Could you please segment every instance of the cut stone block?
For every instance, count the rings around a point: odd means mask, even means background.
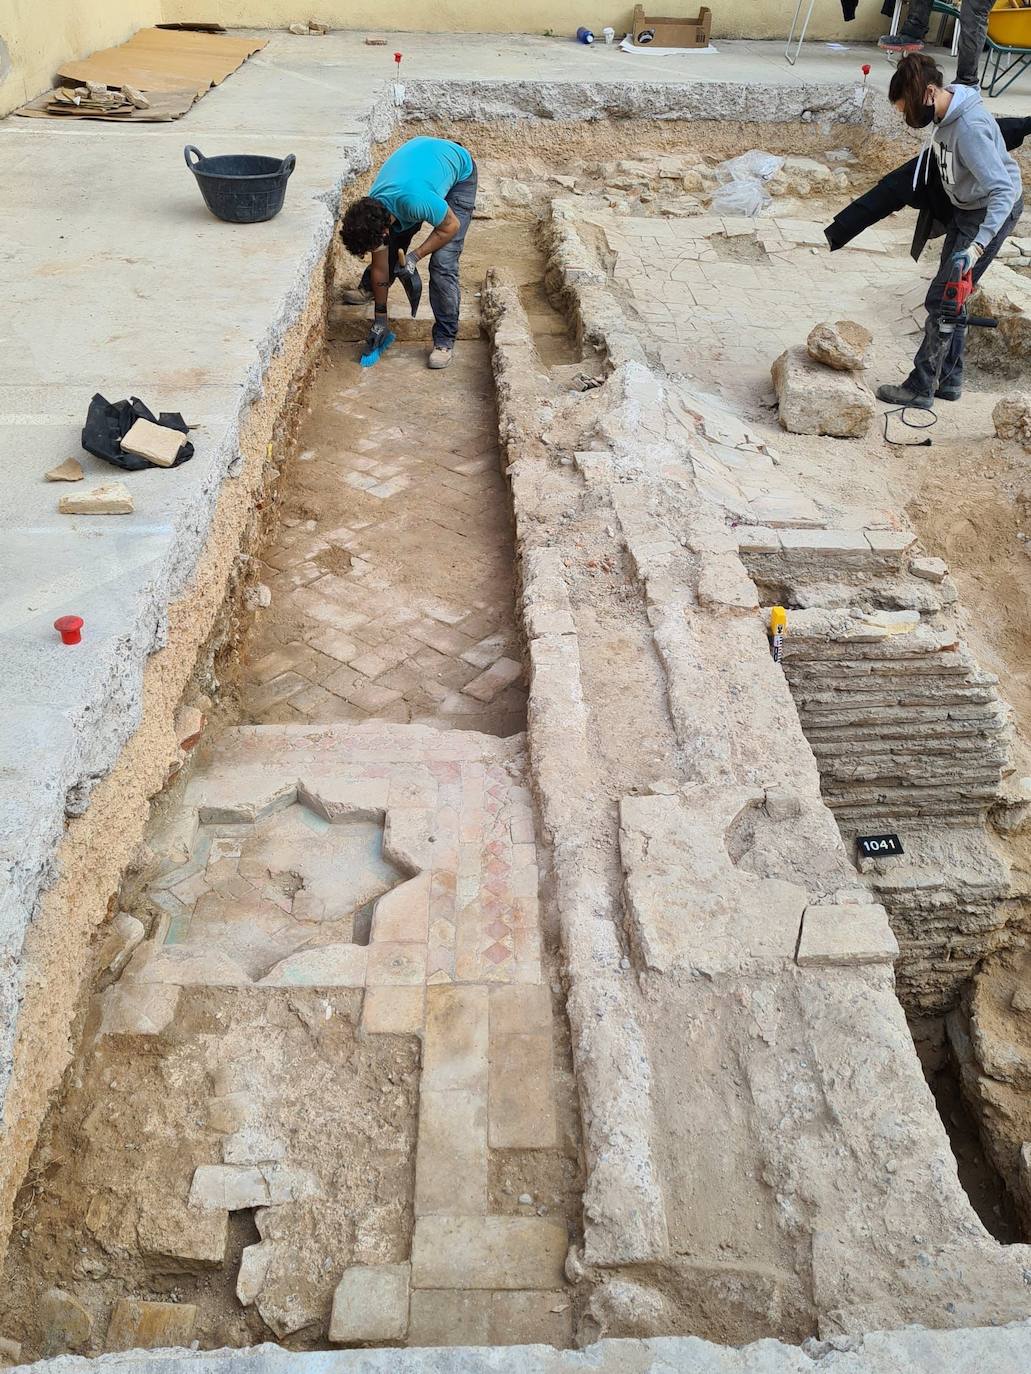
[[[280,961],[260,980],[259,986],[270,987],[303,986],[326,987],[360,987],[364,985],[369,950],[365,947],[341,943],[300,950]]]
[[[758,607],[758,594],[755,586],[736,555],[710,557],[703,561],[698,584],[698,600],[701,605],[750,612]]]
[[[180,987],[168,984],[127,983],[123,981],[110,986],[100,995],[101,1021],[97,1035],[159,1035],[173,1020],[180,995]]]
[[[484,1346],[491,1343],[490,1331],[493,1294],[473,1290],[427,1290],[414,1290],[411,1295],[409,1342],[413,1348],[467,1346]]]
[[[549,1219],[503,1216],[483,1217],[426,1217],[416,1219],[412,1250],[412,1286],[416,1288],[497,1289],[522,1289],[563,1286],[563,1268],[568,1242],[566,1225]]]
[[[487,1086],[488,1056],[488,988],[459,986],[430,986],[426,990],[426,1020],[421,1084],[423,1090],[465,1090],[485,1094]]]
[[[198,1309],[191,1303],[172,1303],[127,1299],[120,1299],[113,1308],[107,1330],[105,1349],[111,1351],[124,1351],[136,1349],[162,1349],[188,1346],[192,1339]]]
[[[426,950],[424,946],[412,943],[384,942],[371,945],[368,949],[366,980],[367,986],[400,985],[416,986],[425,983],[426,969]]]
[[[781,546],[779,532],[775,529],[759,526],[750,527],[744,526],[737,529],[738,547],[740,553],[777,553]]]
[[[870,548],[876,552],[891,553],[901,553],[911,547],[916,540],[915,534],[911,532],[879,529],[866,529],[864,533]]]
[[[243,1306],[250,1306],[255,1302],[263,1287],[272,1257],[274,1247],[263,1242],[245,1247],[242,1253],[237,1279],[236,1296]]]
[[[423,1090],[420,1095],[418,1140],[416,1164],[415,1215],[461,1215],[484,1216],[488,1209],[487,1107],[483,1095],[477,1092]]]
[[[367,988],[362,1009],[362,1030],[368,1034],[416,1034],[422,1031],[424,1016],[424,989],[420,986],[387,985]]]
[[[549,1031],[552,1019],[550,990],[544,985],[521,984],[494,987],[490,991],[490,1033],[491,1037]]]
[[[813,361],[804,348],[793,348],[784,352],[773,365],[772,376],[779,404],[780,423],[784,429],[795,433],[828,435],[834,437],[863,437],[876,413],[873,394],[850,374],[829,369]]]
[[[371,1266],[354,1266],[346,1270],[334,1294],[329,1329],[329,1341],[340,1344],[402,1340],[407,1334],[409,1318],[409,1264]]]
[[[805,910],[797,958],[799,966],[844,966],[882,963],[891,964],[898,957],[899,949],[883,906],[875,904],[851,905],[828,905],[809,905]]]
[[[433,875],[427,871],[397,886],[378,899],[373,912],[372,941],[375,945],[385,941],[425,943],[427,938],[430,890]]]
[[[132,496],[127,486],[120,481],[100,485],[59,498],[58,511],[65,514],[119,514],[132,513],[134,509]]]
[[[549,1034],[492,1035],[490,1044],[489,1101],[489,1142],[493,1149],[517,1148],[536,1149],[552,1148],[557,1143],[551,1039]]]
[[[204,1165],[197,1168],[194,1173],[189,1196],[189,1205],[196,1208],[233,1211],[268,1206],[270,1201],[269,1187],[263,1171],[258,1166],[218,1165]]]
[[[869,554],[870,547],[862,532],[845,530],[820,529],[822,530],[787,530],[782,533],[782,544],[786,552],[802,551],[831,556],[842,554]]]
[[[948,566],[941,558],[921,557],[912,559],[909,564],[909,572],[915,577],[935,583],[941,583],[948,574]]]
[[[814,360],[836,370],[848,372],[861,370],[867,366],[867,355],[873,341],[870,331],[855,322],[845,320],[834,323],[822,323],[815,326],[807,338],[807,351]]]
[[[228,1212],[204,1211],[183,1207],[156,1213],[144,1213],[137,1224],[137,1236],[141,1253],[145,1256],[178,1261],[188,1266],[209,1267],[224,1264],[228,1232]]]
[[[83,480],[84,473],[80,462],[74,458],[68,458],[63,462],[45,473],[45,481],[60,481],[73,482]]]
[[[182,433],[139,417],[119,443],[122,452],[144,458],[159,466],[171,468],[187,439]]]
[[[759,524],[780,530],[794,528],[822,528],[827,522],[813,499],[798,493],[794,494],[773,494],[755,498],[749,504],[749,513]]]

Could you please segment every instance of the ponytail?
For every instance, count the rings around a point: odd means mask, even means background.
[[[903,112],[908,122],[915,127],[919,125],[921,108],[925,103],[926,93],[928,86],[944,87],[943,73],[932,58],[922,53],[908,53],[900,60],[890,82],[888,96],[892,103],[903,101]]]

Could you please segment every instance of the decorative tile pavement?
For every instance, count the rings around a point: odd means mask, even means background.
[[[374,718],[509,735],[525,728],[526,694],[514,616],[513,551],[509,503],[500,469],[494,403],[480,341],[461,343],[446,379],[425,369],[423,348],[394,348],[390,365],[405,372],[405,383],[383,387],[382,378],[354,366],[354,345],[331,347],[314,387],[311,411],[298,437],[306,462],[292,462],[283,481],[281,526],[258,575],[273,595],[244,644],[241,702],[245,716],[259,722],[348,722]],[[440,433],[440,405],[456,408],[448,448],[428,446],[426,433]]]

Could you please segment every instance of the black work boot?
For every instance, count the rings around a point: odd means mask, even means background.
[[[962,387],[953,385],[939,385],[935,392],[935,398],[949,402],[954,402],[960,400],[962,393]]]
[[[921,396],[904,385],[881,384],[875,393],[878,400],[901,407],[912,407],[931,410],[933,406],[933,397],[929,395]]]

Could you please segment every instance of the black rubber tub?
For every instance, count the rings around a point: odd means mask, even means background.
[[[194,145],[186,145],[184,152],[186,163],[194,175],[208,209],[219,219],[232,223],[254,223],[272,219],[283,207],[287,183],[297,161],[292,153],[284,159],[254,155],[230,155],[204,157]]]

